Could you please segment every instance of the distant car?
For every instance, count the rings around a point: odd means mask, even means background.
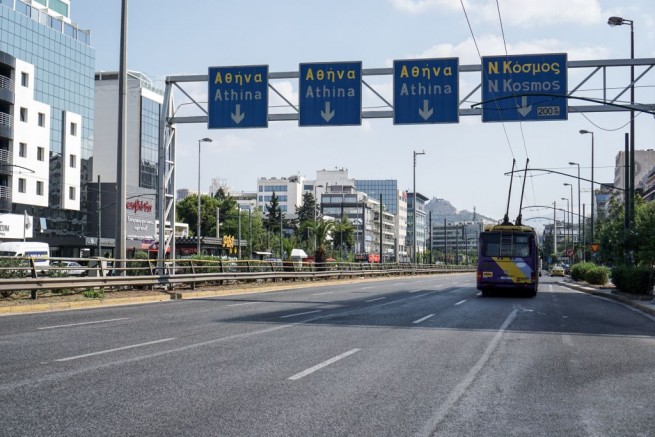
[[[563,267],[561,266],[554,266],[551,271],[551,276],[565,276],[565,271]]]
[[[53,262],[52,267],[56,268],[59,271],[67,275],[72,276],[83,276],[88,273],[86,269],[82,265],[77,262],[73,261],[56,261],[58,262]]]

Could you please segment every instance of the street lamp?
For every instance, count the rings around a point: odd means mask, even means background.
[[[629,159],[625,159],[629,164],[629,186],[627,183],[627,197],[626,202],[628,214],[627,225],[631,228],[634,215],[635,176],[635,126],[634,122],[635,118],[634,106],[635,102],[634,71],[634,64],[631,64],[631,82],[630,86],[631,92],[630,105],[631,103],[630,118],[630,142]],[[612,27],[629,24],[631,31],[631,60],[634,60],[634,31],[633,20],[627,19],[620,17],[613,16],[608,19],[608,24]]]
[[[414,264],[417,264],[417,258],[416,249],[417,251],[416,242],[416,220],[417,222],[416,209],[417,198],[416,191],[416,159],[417,155],[425,155],[425,151],[419,152],[413,151],[413,239],[412,248],[414,260]]]
[[[564,186],[570,186],[571,196],[570,220],[571,226],[571,242],[574,252],[575,252],[574,236],[573,229],[573,198],[574,200],[573,193],[573,185],[569,183],[563,183]],[[578,229],[578,234],[579,236],[580,229]]]
[[[561,200],[563,200],[567,201],[567,209],[565,213],[565,218],[564,222],[565,226],[564,233],[565,238],[564,243],[565,249],[566,247],[566,234],[567,236],[566,227],[566,220],[569,219],[570,221],[569,212],[569,199],[564,197],[562,197]]]
[[[314,185],[314,203],[315,201],[314,208],[314,225],[316,228],[317,218],[317,208],[319,204],[317,202],[317,197],[316,188],[323,188],[323,185]],[[314,252],[316,253],[317,246],[316,229],[315,227],[313,231],[314,235]]]
[[[201,143],[206,142],[212,143],[210,142],[214,141],[210,138],[205,138],[198,140],[198,177],[197,216],[197,255],[200,255],[201,249]]]
[[[577,166],[578,174],[577,178],[578,192],[578,232],[580,236],[582,231],[581,218],[581,212],[582,214],[581,207],[581,201],[580,178],[580,164],[575,162],[569,162],[569,165],[573,165]],[[582,234],[582,238],[579,238],[579,241],[582,242],[582,243],[584,247],[584,234]],[[583,249],[583,253],[584,255],[584,251]]]
[[[595,208],[594,203],[595,203],[594,182],[594,134],[592,131],[584,130],[580,130],[579,133],[582,134],[591,134],[591,209],[591,218],[590,222],[591,228],[590,239],[591,237],[591,243],[594,243],[594,212]]]

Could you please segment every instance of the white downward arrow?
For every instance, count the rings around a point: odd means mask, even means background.
[[[523,96],[521,106],[517,108],[517,111],[524,117],[526,117],[531,111],[532,110],[532,106],[527,104],[527,96]]]
[[[426,99],[424,100],[423,101],[423,108],[418,110],[420,116],[425,120],[426,120],[431,117],[433,113],[433,109],[429,107],[429,103],[427,99]]]
[[[242,113],[240,108],[240,104],[236,104],[236,106],[235,113],[231,113],[231,117],[233,121],[237,124],[239,124],[244,118],[246,113]]]
[[[327,122],[329,122],[334,116],[335,115],[335,111],[331,109],[331,105],[329,101],[328,101],[326,102],[325,103],[325,108],[321,113],[322,118]]]

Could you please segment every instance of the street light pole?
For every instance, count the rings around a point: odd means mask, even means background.
[[[632,222],[634,218],[635,172],[635,124],[634,122],[635,118],[634,103],[635,105],[634,68],[634,63],[631,66],[631,83],[630,87],[631,95],[630,102],[631,106],[630,115],[630,141],[629,160],[626,156],[626,160],[629,164],[629,184],[626,184],[627,192],[628,218],[627,223],[629,228],[632,227]],[[627,19],[620,17],[613,16],[608,19],[608,24],[612,27],[629,24],[631,31],[631,60],[634,60],[634,24],[633,20]]]
[[[573,193],[573,185],[569,183],[565,183],[562,185],[570,187],[571,197],[570,196],[571,202],[570,214],[571,232],[571,242],[574,253],[575,254],[574,234],[573,231],[573,198],[574,200]],[[578,236],[580,231],[578,228]]]
[[[582,254],[583,252],[583,261],[585,252],[584,247],[586,247],[585,243],[584,232],[582,231],[581,218],[581,205],[580,174],[580,164],[573,162],[569,162],[569,165],[576,165],[578,172],[577,182],[578,188],[578,228],[579,240],[583,246]]]
[[[412,249],[414,260],[414,264],[417,264],[417,258],[416,249],[417,251],[416,242],[416,220],[417,222],[416,209],[417,198],[416,191],[416,159],[417,155],[425,155],[425,151],[419,152],[413,151],[413,238]]]
[[[569,220],[570,220],[569,211],[569,199],[567,198],[562,197],[561,200],[565,200],[566,202],[567,208],[565,212],[565,218],[564,222],[565,228],[564,226],[565,231],[564,234],[566,240],[567,233],[566,230],[566,221]],[[564,244],[565,249],[568,250],[568,248],[565,240]]]
[[[591,219],[590,221],[591,229],[590,233],[591,243],[594,243],[594,212],[595,208],[594,203],[595,203],[594,182],[594,134],[592,131],[584,130],[580,130],[579,133],[582,134],[591,134],[591,188],[591,207],[590,205],[591,213]]]
[[[205,138],[198,140],[198,177],[197,210],[197,255],[200,255],[201,251],[201,193],[201,143],[206,142],[212,143],[210,142],[214,141],[210,138]]]

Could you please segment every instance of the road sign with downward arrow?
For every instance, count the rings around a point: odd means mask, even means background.
[[[566,120],[568,116],[567,107],[567,53],[554,54],[482,57],[482,122],[523,121]]]
[[[447,58],[443,59],[429,59],[395,60],[393,71],[394,106],[394,124],[458,123],[459,119],[459,89],[458,58]]]
[[[208,129],[268,127],[268,65],[258,66],[222,67],[210,67],[208,83]]]
[[[300,63],[299,74],[299,126],[332,126],[361,125],[362,91],[362,62],[338,62],[334,63]]]

